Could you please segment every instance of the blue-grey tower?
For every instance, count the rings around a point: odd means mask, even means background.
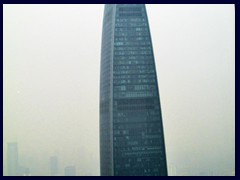
[[[14,143],[8,143],[7,157],[8,167],[8,176],[17,176],[19,175],[18,171],[19,173],[18,155],[18,145],[15,141]]]
[[[51,156],[50,159],[50,175],[53,176],[57,176],[58,174],[58,157],[56,156]]]
[[[152,43],[146,9],[144,4],[105,4],[102,37],[101,63],[100,86],[100,154],[101,176],[167,176],[167,168],[165,148],[163,128],[161,110],[156,71]]]

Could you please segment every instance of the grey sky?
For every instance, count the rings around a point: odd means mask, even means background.
[[[49,171],[49,157],[56,154],[59,158],[61,171],[68,165],[76,165],[78,175],[99,175],[99,88],[101,36],[104,5],[3,5],[3,14],[4,82],[4,174],[6,174],[6,142],[17,141],[19,145],[20,163],[27,166],[32,166],[33,172],[42,175]],[[148,15],[152,36],[160,92],[168,163],[176,166],[181,173],[189,175],[193,174],[197,175],[201,172],[213,171],[222,175],[233,174],[235,170],[235,31],[235,14],[233,5],[147,5]]]

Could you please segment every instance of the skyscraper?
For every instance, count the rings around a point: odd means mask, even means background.
[[[65,176],[76,176],[76,170],[75,166],[69,166],[65,167]]]
[[[19,176],[31,176],[30,169],[23,166],[19,166],[18,171]]]
[[[50,175],[53,176],[57,176],[58,174],[58,160],[57,156],[54,156],[50,157]]]
[[[102,40],[101,61],[100,90],[100,153],[101,175],[106,176],[129,176],[133,175],[142,176],[149,176],[153,175],[160,176],[167,176],[167,172],[165,148],[160,102],[154,57],[146,9],[144,4],[105,4],[104,14]]]
[[[19,169],[18,160],[18,144],[16,143],[8,143],[7,157],[8,169],[8,175],[11,176],[18,176],[18,167]]]

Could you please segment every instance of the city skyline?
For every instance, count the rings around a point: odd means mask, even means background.
[[[43,175],[49,172],[49,157],[56,154],[59,158],[59,164],[62,171],[66,165],[76,165],[77,175],[100,175],[99,140],[99,88],[101,36],[103,13],[103,5],[16,5],[4,4],[3,9],[3,117],[3,155],[4,175],[7,175],[7,142],[18,142],[19,156],[19,162],[22,166],[31,168],[32,175],[37,174]],[[167,158],[168,163],[175,164],[177,171],[184,171],[184,175],[201,174],[212,171],[219,174],[235,175],[235,44],[235,23],[234,5],[154,5],[146,4],[151,30],[159,88],[160,92]]]

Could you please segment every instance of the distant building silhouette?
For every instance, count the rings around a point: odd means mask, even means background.
[[[201,171],[199,174],[199,176],[208,176],[208,173],[204,171]]]
[[[100,91],[100,152],[101,176],[167,176],[167,168],[164,137],[160,102],[154,56],[149,26],[146,9],[144,4],[105,4],[103,26],[101,60]]]
[[[8,143],[7,157],[8,169],[8,175],[11,176],[16,176],[20,175],[18,173],[19,166],[18,163],[18,144],[16,143]]]
[[[31,176],[30,169],[23,166],[19,166],[18,172],[19,176]]]
[[[168,169],[168,175],[171,176],[177,176],[177,168],[175,164],[171,163],[170,162]]]
[[[76,176],[76,170],[75,166],[69,166],[65,167],[65,176]]]
[[[58,160],[57,156],[54,156],[50,157],[50,175],[53,176],[57,176],[58,174]]]

